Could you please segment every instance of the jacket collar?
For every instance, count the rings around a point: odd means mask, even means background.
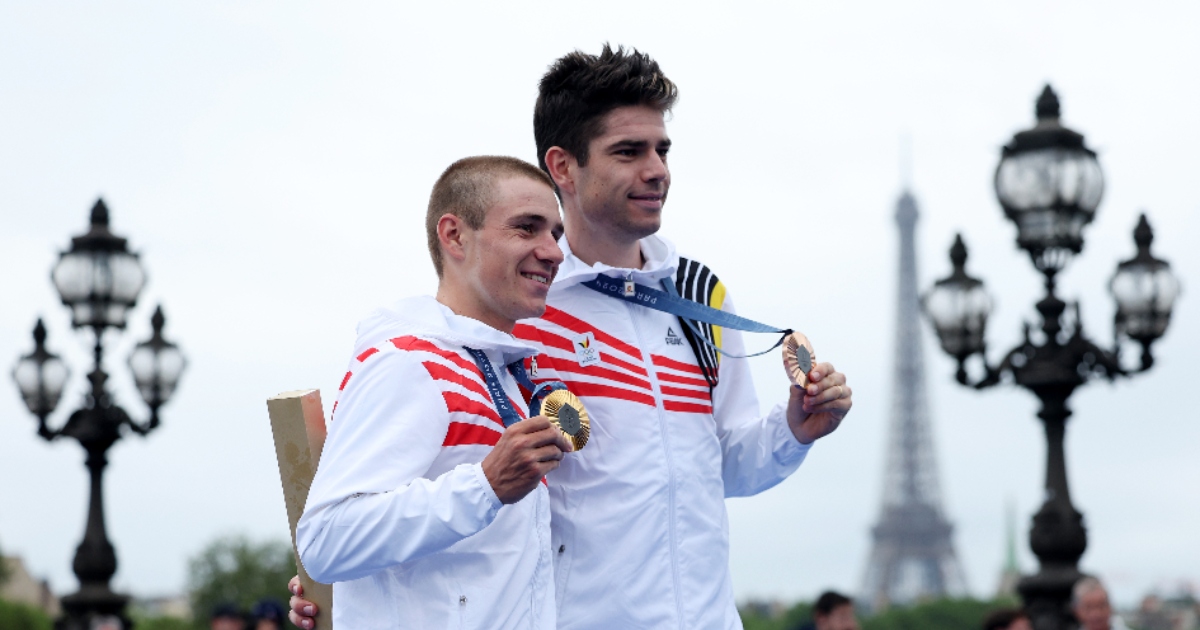
[[[641,269],[632,269],[615,267],[599,262],[589,266],[573,254],[567,238],[564,234],[558,241],[564,257],[550,291],[562,290],[580,283],[589,281],[600,275],[617,278],[625,278],[631,275],[634,281],[645,285],[657,287],[663,278],[675,276],[679,258],[674,245],[666,239],[657,235],[652,235],[642,239],[639,242],[645,262]]]

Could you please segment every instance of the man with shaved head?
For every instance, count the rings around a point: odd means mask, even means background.
[[[334,625],[349,629],[479,628],[549,630],[555,627],[548,494],[543,479],[573,447],[545,416],[527,417],[516,373],[505,370],[537,351],[510,335],[518,320],[539,316],[563,255],[556,242],[562,227],[550,181],[538,168],[511,157],[478,157],[461,160],[447,168],[434,186],[425,221],[431,258],[439,278],[438,295],[409,298],[377,310],[359,324],[356,346],[331,416],[328,436],[295,538],[302,565],[315,580],[334,584]]]

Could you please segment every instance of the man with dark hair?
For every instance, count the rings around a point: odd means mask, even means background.
[[[813,612],[814,630],[859,630],[860,627],[854,612],[852,599],[834,591],[826,591],[820,595],[814,604]]]
[[[992,611],[985,619],[983,625],[983,630],[1033,630],[1030,619],[1023,609],[1019,608],[1006,608]]]
[[[230,602],[223,602],[216,605],[212,610],[210,616],[210,630],[244,630],[246,625],[245,618],[236,605]]]
[[[427,217],[431,256],[440,274],[437,295],[408,298],[374,312],[359,324],[356,346],[331,415],[329,432],[296,534],[296,546],[305,568],[316,581],[334,583],[335,626],[348,629],[447,628],[550,630],[555,626],[548,501],[544,478],[573,446],[544,416],[528,417],[515,366],[536,350],[510,336],[516,320],[540,316],[562,255],[556,242],[562,230],[551,182],[535,167],[510,157],[464,158],[447,169],[434,186]]]
[[[637,51],[606,46],[598,56],[575,51],[554,62],[541,81],[533,121],[539,161],[554,183],[564,210],[565,234],[558,242],[565,255],[542,317],[521,322],[512,329],[515,336],[540,348],[535,361],[526,362],[535,381],[561,380],[584,401],[592,420],[592,446],[573,455],[548,477],[559,628],[741,628],[729,573],[726,497],[754,495],[779,483],[797,469],[814,441],[835,430],[852,405],[845,377],[827,362],[809,366],[804,385],[789,388],[788,401],[761,415],[746,361],[732,358],[746,354],[740,331],[705,320],[735,310],[723,283],[703,264],[680,256],[670,242],[656,235],[671,180],[666,158],[671,145],[663,119],[677,99],[677,89],[651,57]],[[638,299],[653,289],[677,294],[705,313],[683,317],[656,309],[668,299]],[[598,287],[615,284],[625,286],[625,300]],[[309,603],[293,599],[293,610],[300,614]]]
[[[589,407],[597,447],[574,455],[549,477],[560,628],[740,628],[729,571],[725,497],[753,495],[776,485],[797,469],[814,440],[834,431],[852,404],[845,377],[826,362],[811,367],[806,388],[790,387],[787,403],[761,415],[746,361],[720,355],[746,355],[740,332],[658,310],[649,301],[634,303],[597,289],[598,282],[623,284],[640,296],[644,287],[670,291],[716,310],[734,311],[726,288],[707,266],[680,256],[669,241],[656,235],[671,182],[667,158],[671,145],[663,119],[677,99],[678,90],[649,55],[606,46],[598,56],[575,52],[555,61],[541,81],[534,117],[535,138],[542,164],[556,185],[565,215],[564,262],[548,297],[546,315],[517,325],[513,333],[542,347],[537,359],[539,378],[563,380]]]
[[[275,598],[267,598],[259,601],[251,608],[250,615],[253,626],[248,630],[282,630],[284,626],[285,612],[283,607]]]

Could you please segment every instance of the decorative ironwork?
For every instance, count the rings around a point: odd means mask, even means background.
[[[90,327],[94,333],[93,370],[87,375],[91,387],[82,407],[71,414],[63,426],[53,430],[46,421],[57,406],[69,373],[64,363],[45,349],[46,332],[40,318],[33,332],[35,350],[20,360],[12,373],[29,410],[39,419],[38,435],[49,441],[65,435],[78,441],[85,451],[90,480],[89,508],[85,533],[74,557],[73,569],[81,585],[78,591],[62,598],[63,617],[56,621],[56,630],[87,630],[115,620],[125,628],[133,627],[125,612],[129,597],[112,591],[109,583],[117,568],[116,553],[106,534],[102,483],[108,449],[123,436],[123,426],[143,436],[158,426],[158,409],[170,397],[186,364],[177,348],[161,336],[165,320],[159,306],[152,319],[154,337],[139,345],[129,360],[135,379],[152,414],[145,425],[132,419],[125,410],[115,403],[106,386],[109,375],[103,370],[103,335],[107,328],[124,328],[126,312],[135,305],[145,278],[136,254],[127,251],[125,238],[115,237],[108,229],[108,211],[101,199],[92,207],[90,232],[73,240],[71,249],[62,255],[51,276],[65,305],[71,309],[74,328]]]
[[[963,282],[966,250],[960,235],[951,251],[954,274],[936,284],[923,301],[945,350],[958,361],[958,382],[979,389],[996,386],[1007,378],[1039,397],[1047,444],[1045,501],[1033,518],[1029,544],[1041,563],[1038,573],[1022,578],[1017,586],[1036,630],[1072,630],[1078,626],[1070,610],[1071,587],[1083,576],[1076,567],[1088,544],[1082,515],[1072,504],[1067,477],[1064,448],[1066,422],[1072,413],[1067,401],[1076,388],[1099,376],[1111,380],[1146,371],[1153,363],[1150,346],[1165,332],[1179,287],[1166,262],[1154,258],[1149,251],[1152,234],[1144,213],[1134,233],[1138,256],[1121,264],[1109,286],[1118,304],[1112,349],[1103,349],[1085,336],[1078,302],[1069,305],[1056,295],[1056,276],[1070,258],[1083,249],[1082,228],[1092,219],[1104,185],[1094,153],[1084,147],[1082,135],[1060,126],[1058,98],[1048,86],[1037,103],[1038,123],[1033,130],[1019,133],[1004,150],[997,174],[997,194],[1001,205],[1018,226],[1017,244],[1027,250],[1036,268],[1044,274],[1046,294],[1035,306],[1041,317],[1040,335],[1026,322],[1023,341],[1004,355],[998,366],[988,362],[982,333],[992,304],[965,296],[966,292],[982,293],[980,281]],[[1141,343],[1143,351],[1139,368],[1124,368],[1120,354],[1122,337]],[[1033,151],[1047,159],[1028,163],[1023,177],[1002,176],[1010,159]],[[981,356],[983,375],[973,382],[965,364],[975,353]],[[1073,317],[1064,317],[1070,306]],[[1013,199],[1027,200],[1022,206]],[[958,341],[970,337],[970,344]]]

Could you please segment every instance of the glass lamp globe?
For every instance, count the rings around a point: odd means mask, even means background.
[[[1027,251],[1038,270],[1053,272],[1060,270],[1073,255],[1079,253],[1083,246],[1083,228],[1092,221],[1104,192],[1104,179],[1095,152],[1085,146],[1082,135],[1060,124],[1060,103],[1052,88],[1047,85],[1036,103],[1037,124],[1031,129],[1020,132],[1002,150],[1002,157],[996,171],[994,183],[997,197],[1008,218],[1017,225],[1017,244]]]
[[[133,307],[145,282],[145,274],[136,254],[128,251],[126,239],[114,236],[108,229],[108,211],[102,199],[98,200],[92,210],[90,230],[86,235],[72,238],[72,249],[63,253],[52,272],[52,279],[64,305],[72,310],[72,325],[77,328],[88,326],[101,330],[107,327],[125,328],[127,310]]]
[[[44,344],[47,333],[40,318],[33,331],[35,350],[19,360],[12,373],[26,406],[33,414],[43,418],[51,413],[57,406],[70,373],[66,364],[57,356],[47,351]]]
[[[165,403],[171,396],[186,365],[186,359],[176,345],[164,339],[161,332],[166,321],[159,306],[152,317],[153,334],[150,340],[138,344],[130,356],[128,362],[140,394],[146,403],[153,409]]]
[[[1174,302],[1180,292],[1180,286],[1168,263],[1154,257],[1150,252],[1153,233],[1144,213],[1133,233],[1138,249],[1137,256],[1121,263],[1108,286],[1117,303],[1115,322],[1117,332],[1148,345],[1163,335],[1169,323]]]
[[[954,268],[950,276],[937,282],[922,298],[922,309],[934,326],[942,349],[961,361],[978,352],[984,352],[984,337],[987,319],[992,309],[992,301],[984,289],[981,281],[965,273],[966,248],[959,234],[949,252]]]

